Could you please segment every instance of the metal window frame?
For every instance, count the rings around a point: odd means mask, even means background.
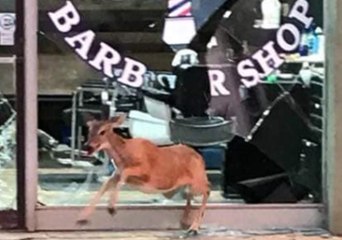
[[[32,231],[36,229],[35,223],[36,217],[37,181],[38,154],[37,151],[37,90],[38,52],[37,46],[38,12],[38,4],[37,0],[16,0],[16,31],[15,35],[16,65],[16,99],[17,121],[17,188],[18,224],[19,228],[25,229]]]
[[[76,221],[81,207],[57,207],[41,208],[37,209],[37,230],[43,231],[50,230],[56,231],[61,230],[113,230],[119,231],[136,230],[159,230],[180,229],[180,221],[185,205],[169,206],[138,205],[132,206],[118,206],[117,213],[114,217],[109,214],[105,206],[98,207],[88,225],[84,226],[77,226]],[[258,205],[234,204],[209,204],[206,210],[204,218],[203,226],[207,226],[220,227],[224,226],[230,229],[255,230],[278,229],[287,229],[291,228],[302,229],[318,228],[322,227],[324,223],[323,206],[319,204],[262,204]]]

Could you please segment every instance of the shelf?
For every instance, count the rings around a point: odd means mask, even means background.
[[[323,58],[320,56],[302,56],[297,58],[291,59],[286,59],[285,57],[285,63],[302,63],[306,62],[311,63],[324,63],[324,58]]]
[[[0,64],[14,64],[16,59],[16,57],[14,56],[9,56],[7,57],[0,57]]]

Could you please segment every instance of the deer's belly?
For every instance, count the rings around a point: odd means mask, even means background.
[[[168,193],[177,189],[180,187],[187,185],[188,181],[185,179],[171,180],[173,179],[168,178],[150,177],[152,176],[145,174],[147,175],[135,176],[129,177],[126,182],[126,184],[135,189],[144,193],[151,194],[156,194],[160,193],[161,194]]]
[[[147,184],[136,185],[128,184],[134,189],[147,194],[160,194],[167,193],[174,190],[175,189],[158,189],[151,185]]]

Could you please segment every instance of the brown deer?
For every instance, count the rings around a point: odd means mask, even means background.
[[[114,161],[117,168],[115,172],[101,187],[90,203],[81,213],[77,222],[81,224],[87,223],[88,219],[94,210],[102,195],[109,190],[111,190],[110,194],[108,210],[111,214],[115,214],[115,206],[118,199],[118,193],[122,185],[128,184],[145,193],[160,193],[167,197],[172,197],[180,188],[184,188],[188,189],[186,196],[186,205],[181,224],[189,226],[187,234],[195,234],[198,232],[205,210],[210,191],[210,183],[208,182],[203,159],[196,151],[189,147],[181,144],[164,147],[159,147],[147,140],[139,138],[129,139],[125,139],[117,134],[112,130],[123,123],[125,119],[125,115],[121,115],[105,121],[98,121],[94,120],[88,122],[89,131],[88,140],[86,144],[89,155],[100,150],[104,150]],[[202,203],[192,222],[189,222],[189,215],[191,208],[191,200],[193,196],[198,196],[203,195]]]

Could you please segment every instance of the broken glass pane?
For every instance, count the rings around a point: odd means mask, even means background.
[[[16,169],[15,165],[16,153],[16,116],[15,112],[10,104],[6,98],[0,93],[0,194],[0,210],[9,209],[16,209]]]

